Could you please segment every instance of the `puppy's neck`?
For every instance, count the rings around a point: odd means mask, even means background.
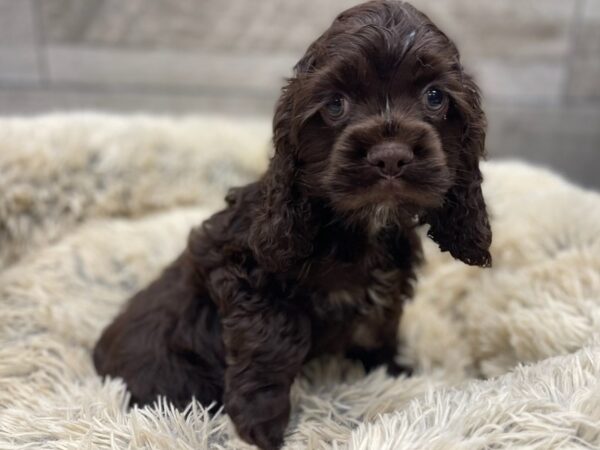
[[[397,225],[398,221],[396,216],[396,212],[392,205],[384,204],[373,206],[371,214],[366,219],[366,227],[368,236],[372,238],[380,233],[382,230],[391,226]]]
[[[322,220],[320,226],[320,235],[325,236],[329,239],[332,246],[341,245],[363,251],[371,244],[376,241],[381,234],[387,231],[405,228],[402,223],[404,222],[399,216],[393,205],[377,205],[360,211],[344,214],[334,210],[328,206],[321,204],[321,210],[318,215]]]

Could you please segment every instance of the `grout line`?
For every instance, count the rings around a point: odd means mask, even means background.
[[[140,4],[136,5],[137,9],[132,17],[131,13],[127,24],[123,33],[123,30],[118,37],[118,41],[121,42],[125,41],[126,42],[129,40],[135,27],[135,23],[139,21],[140,23],[144,23],[144,17],[147,13],[148,9],[151,4],[150,0]]]
[[[35,0],[29,0],[30,8],[33,20],[33,29],[35,45],[37,70],[40,78],[39,85],[44,86],[48,86],[50,82],[49,68],[47,59],[44,26],[41,11],[40,12],[41,4]]]
[[[99,14],[103,7],[104,0],[87,0],[84,2],[80,2],[84,5],[80,9],[76,10],[75,20],[71,23],[75,26],[71,27],[69,36],[73,38],[81,44],[84,39],[85,32],[89,28],[91,24]]]
[[[569,41],[568,50],[565,59],[564,64],[566,68],[565,73],[565,77],[562,83],[561,90],[561,98],[562,104],[567,105],[578,101],[570,96],[568,92],[573,73],[577,50],[580,38],[580,32],[583,21],[583,13],[586,0],[576,0],[573,9],[573,15],[569,25],[568,31]]]

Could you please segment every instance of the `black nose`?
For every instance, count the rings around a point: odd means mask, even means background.
[[[413,160],[414,156],[412,149],[407,145],[394,142],[386,142],[375,145],[371,148],[367,155],[367,160],[370,165],[377,167],[382,174],[390,176],[395,176],[400,174],[405,166]]]

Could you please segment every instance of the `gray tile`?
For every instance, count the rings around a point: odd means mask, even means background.
[[[576,58],[571,64],[569,69],[570,73],[567,89],[567,99],[572,102],[581,103],[600,103],[600,60],[580,58]]]
[[[498,0],[492,1],[470,0],[452,0],[448,1],[428,0],[413,0],[412,3],[428,14],[452,38],[456,40],[467,59],[483,56],[488,58],[497,57],[507,60],[528,58],[543,59],[554,59],[566,55],[569,49],[569,31],[577,0]]]
[[[527,106],[511,106],[489,105],[486,109],[488,114],[489,128],[487,143],[488,151],[491,158],[517,158],[551,167],[577,182],[590,187],[600,188],[600,114],[600,107],[578,106],[567,107]]]
[[[295,62],[295,57],[283,54],[242,55],[238,54],[174,51],[146,51],[50,46],[47,50],[50,78],[53,83],[76,83],[80,85],[127,85],[147,87],[151,86],[169,89],[176,89],[205,86],[216,90],[228,88],[240,91],[249,90],[272,92],[279,89]]]
[[[7,47],[16,46],[31,45],[35,43],[33,31],[33,18],[31,5],[29,0],[0,0],[0,45]]]
[[[26,83],[37,82],[40,77],[38,69],[38,56],[36,50],[34,23],[31,4],[29,0],[0,0],[0,80],[10,80],[16,83]]]
[[[126,43],[130,28],[135,28],[147,20],[142,13],[146,7],[154,5],[155,1],[150,0],[146,2],[139,0],[116,1],[110,0],[43,0],[40,4],[40,12],[44,26],[44,37],[48,43],[74,44],[111,45],[121,45]],[[169,16],[162,18],[169,21]]]
[[[581,0],[583,5],[580,9],[580,15],[585,19],[593,21],[600,21],[600,3],[595,0]]]
[[[492,101],[499,101],[515,103],[533,103],[556,104],[561,101],[563,88],[567,74],[567,69],[564,64],[541,61],[509,61],[498,59],[479,58],[475,63],[467,66],[467,70],[473,73],[482,91],[484,97]]]
[[[585,0],[583,5],[575,34],[574,52],[570,60],[568,80],[566,94],[568,100],[579,102],[600,102],[600,0]]]

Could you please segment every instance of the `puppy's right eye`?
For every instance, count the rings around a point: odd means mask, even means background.
[[[326,103],[325,108],[326,113],[328,117],[333,120],[339,120],[345,115],[347,107],[347,103],[343,96],[336,94]]]
[[[429,110],[434,112],[439,111],[446,105],[446,96],[443,91],[436,87],[432,87],[427,89],[425,93],[425,101],[426,105]]]

